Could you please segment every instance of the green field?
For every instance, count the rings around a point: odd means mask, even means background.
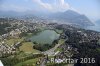
[[[65,39],[60,39],[58,42],[58,44],[62,45],[63,43],[64,45]],[[64,51],[60,48],[58,48],[55,50],[55,52],[60,51]]]
[[[23,38],[15,38],[13,39],[8,39],[5,41],[8,45],[12,45],[18,42],[21,42],[25,39]]]
[[[58,43],[60,44],[64,44],[65,40],[66,39],[60,39]]]
[[[36,66],[36,62],[40,59],[38,58],[34,58],[36,59],[31,59],[17,64],[14,66]]]
[[[21,49],[19,50],[27,53],[37,53],[41,52],[35,49],[33,49],[33,43],[31,42],[25,42],[21,44],[23,45],[19,47]]]

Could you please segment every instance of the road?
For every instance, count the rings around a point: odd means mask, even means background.
[[[57,48],[62,44],[56,44],[58,45],[54,45],[56,46],[46,51],[42,52],[44,55],[52,56],[56,53],[54,52],[56,48]],[[46,62],[44,58],[43,57],[42,62],[40,66],[45,66],[45,62]]]
[[[45,59],[43,57],[42,64],[41,62],[40,66],[45,66]]]
[[[50,56],[52,56],[56,53],[54,52],[56,49],[57,48],[62,44],[56,44],[58,45],[54,45],[56,46],[48,50],[43,52],[43,54]]]

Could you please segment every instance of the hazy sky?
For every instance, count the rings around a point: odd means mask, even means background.
[[[90,18],[91,20],[95,20],[100,19],[100,14],[99,13],[100,9],[99,4],[99,0],[0,0],[0,11],[9,11],[24,12],[30,12],[30,11],[34,13],[37,12],[61,12],[65,11],[69,9],[74,10],[80,13],[84,14]]]

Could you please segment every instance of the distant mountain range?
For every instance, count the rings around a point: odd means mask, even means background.
[[[37,16],[36,18],[38,17],[40,18],[52,21],[55,20],[57,22],[67,23],[71,24],[78,25],[81,27],[91,26],[94,25],[85,15],[82,15],[77,12],[70,10],[66,10],[68,11],[62,12],[52,13],[48,15],[43,14],[41,15],[37,14],[36,16],[36,12],[35,14],[31,13],[23,13],[10,11],[6,12],[2,11],[0,11],[0,16],[4,16],[15,17],[21,17],[21,16],[26,17],[29,16],[27,17],[31,16],[30,20],[31,19],[35,19],[35,18],[31,18]],[[31,15],[30,16],[30,14],[31,14]],[[28,16],[26,16],[26,15],[27,15]],[[41,17],[41,16],[42,16],[43,17]]]
[[[49,19],[56,20],[63,22],[69,23],[76,24],[83,27],[88,26],[95,25],[84,15],[82,15],[74,11],[70,10],[67,10],[69,11],[56,13],[50,15],[49,18]]]

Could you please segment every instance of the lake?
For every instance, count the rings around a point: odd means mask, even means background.
[[[87,27],[87,29],[96,31],[100,32],[100,25],[94,25],[96,26],[91,26]]]
[[[30,38],[29,38],[33,43],[34,41],[41,44],[52,44],[53,41],[59,38],[60,34],[58,34],[53,30],[45,30],[41,32],[40,32],[36,35],[34,35]]]

